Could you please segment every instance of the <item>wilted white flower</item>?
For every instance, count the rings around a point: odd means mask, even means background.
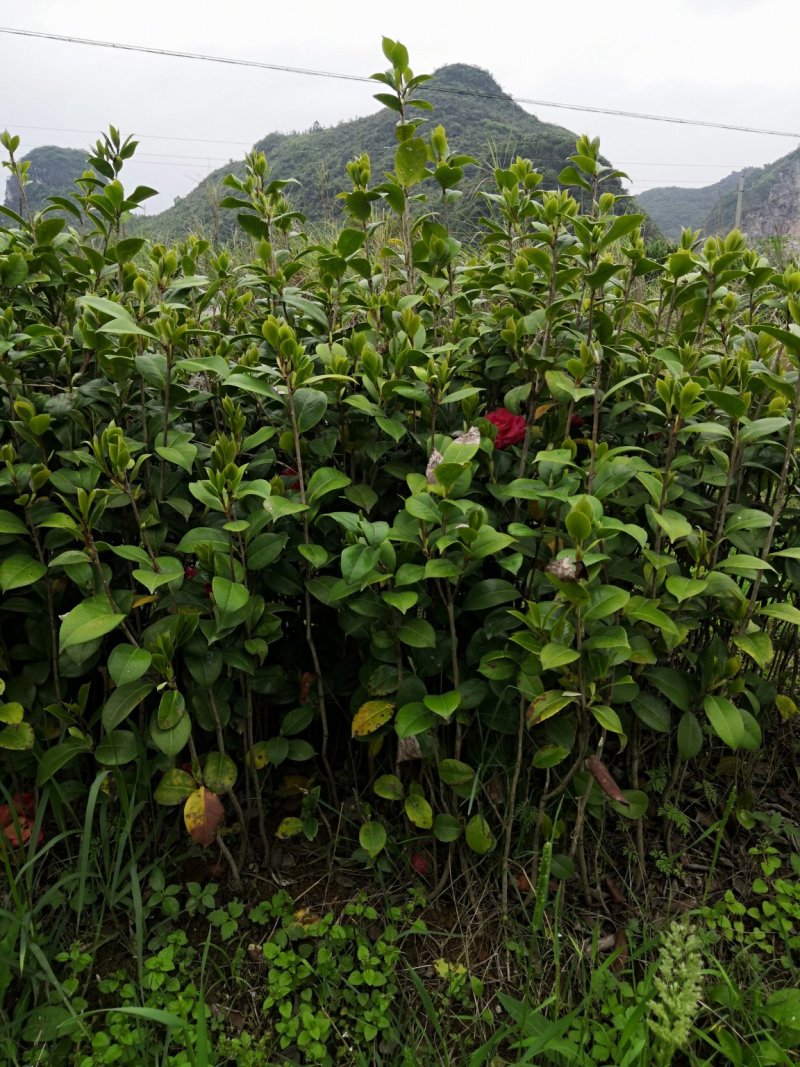
[[[562,558],[551,561],[545,568],[546,572],[561,581],[576,581],[578,576],[577,567],[574,561],[568,558]]]
[[[397,764],[422,758],[422,754],[417,736],[410,736],[399,739],[398,744]]]
[[[453,444],[469,445],[474,444],[479,445],[481,440],[480,430],[476,427],[473,426],[466,432],[454,438]]]
[[[435,484],[436,480],[435,475],[435,470],[443,461],[443,456],[438,450],[434,448],[429,458],[426,470],[426,482],[429,484]]]

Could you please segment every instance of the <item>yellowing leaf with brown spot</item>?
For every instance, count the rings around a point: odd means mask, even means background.
[[[276,831],[276,837],[281,840],[285,840],[296,836],[303,831],[303,820],[296,817],[286,817],[281,822]]]
[[[388,722],[394,713],[395,707],[392,703],[381,700],[373,700],[365,703],[357,711],[352,722],[352,737],[359,737],[367,736]]]
[[[205,786],[201,786],[188,797],[184,806],[184,820],[187,830],[194,840],[204,846],[209,846],[214,842],[217,831],[224,817],[224,810],[219,797]]]
[[[247,752],[245,757],[246,761],[249,765],[258,769],[263,769],[269,763],[269,759],[266,741],[259,741]]]

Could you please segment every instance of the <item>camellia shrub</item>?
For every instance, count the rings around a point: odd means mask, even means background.
[[[769,737],[782,744],[793,716],[800,585],[796,443],[800,353],[800,270],[778,273],[738,234],[704,240],[690,231],[663,261],[649,258],[638,215],[629,213],[595,141],[581,137],[558,190],[545,190],[528,159],[494,170],[480,232],[467,248],[448,232],[448,215],[469,158],[452,154],[444,129],[422,121],[429,111],[402,44],[386,40],[382,102],[398,114],[395,171],[376,183],[354,144],[340,231],[324,243],[305,233],[287,181],[273,179],[263,154],[252,155],[224,201],[253,245],[246,259],[194,236],[171,249],[128,234],[130,214],[153,190],[126,190],[119,175],[136,146],[113,129],[99,141],[74,194],[29,217],[16,138],[4,134],[9,169],[21,178],[23,213],[5,210],[0,239],[0,666],[5,684],[0,735],[12,795],[36,794],[7,812],[9,848],[34,821],[34,800],[54,784],[73,802],[105,771],[99,804],[137,788],[177,811],[198,843],[220,846],[234,873],[249,849],[268,848],[270,837],[319,834],[323,808],[356,793],[354,832],[364,861],[388,864],[412,833],[419,849],[412,864],[442,884],[458,852],[501,871],[507,899],[509,871],[547,856],[547,871],[588,881],[584,827],[604,811],[619,821],[647,819],[649,767],[669,768],[663,803],[689,766],[703,773],[725,754],[737,773]]]

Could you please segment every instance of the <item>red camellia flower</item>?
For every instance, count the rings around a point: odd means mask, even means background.
[[[288,466],[284,466],[279,475],[286,481],[286,487],[291,490],[298,490],[300,486],[298,473],[294,467]]]
[[[497,432],[494,442],[495,449],[502,450],[511,445],[518,444],[524,440],[526,432],[526,420],[523,416],[515,415],[503,407],[486,414],[485,418],[497,427]]]
[[[580,428],[585,425],[585,419],[581,416],[577,414],[573,414],[570,419],[570,427],[574,429]]]
[[[427,877],[430,872],[430,863],[427,857],[421,853],[415,853],[411,858],[411,865],[416,873],[423,877]]]
[[[184,576],[187,580],[191,580],[195,578],[197,574],[197,568],[191,565],[187,565],[184,569]]]
[[[35,815],[33,795],[29,793],[15,794],[12,800],[12,805],[4,804],[0,806],[0,831],[5,839],[12,847],[17,848],[29,841],[33,831]],[[38,834],[37,843],[41,844],[44,839],[44,832],[40,829]]]

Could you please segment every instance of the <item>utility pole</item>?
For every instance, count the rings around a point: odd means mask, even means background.
[[[741,223],[742,208],[744,185],[744,174],[742,173],[739,178],[739,182],[737,196],[737,200],[735,218],[735,229],[739,230]]]

